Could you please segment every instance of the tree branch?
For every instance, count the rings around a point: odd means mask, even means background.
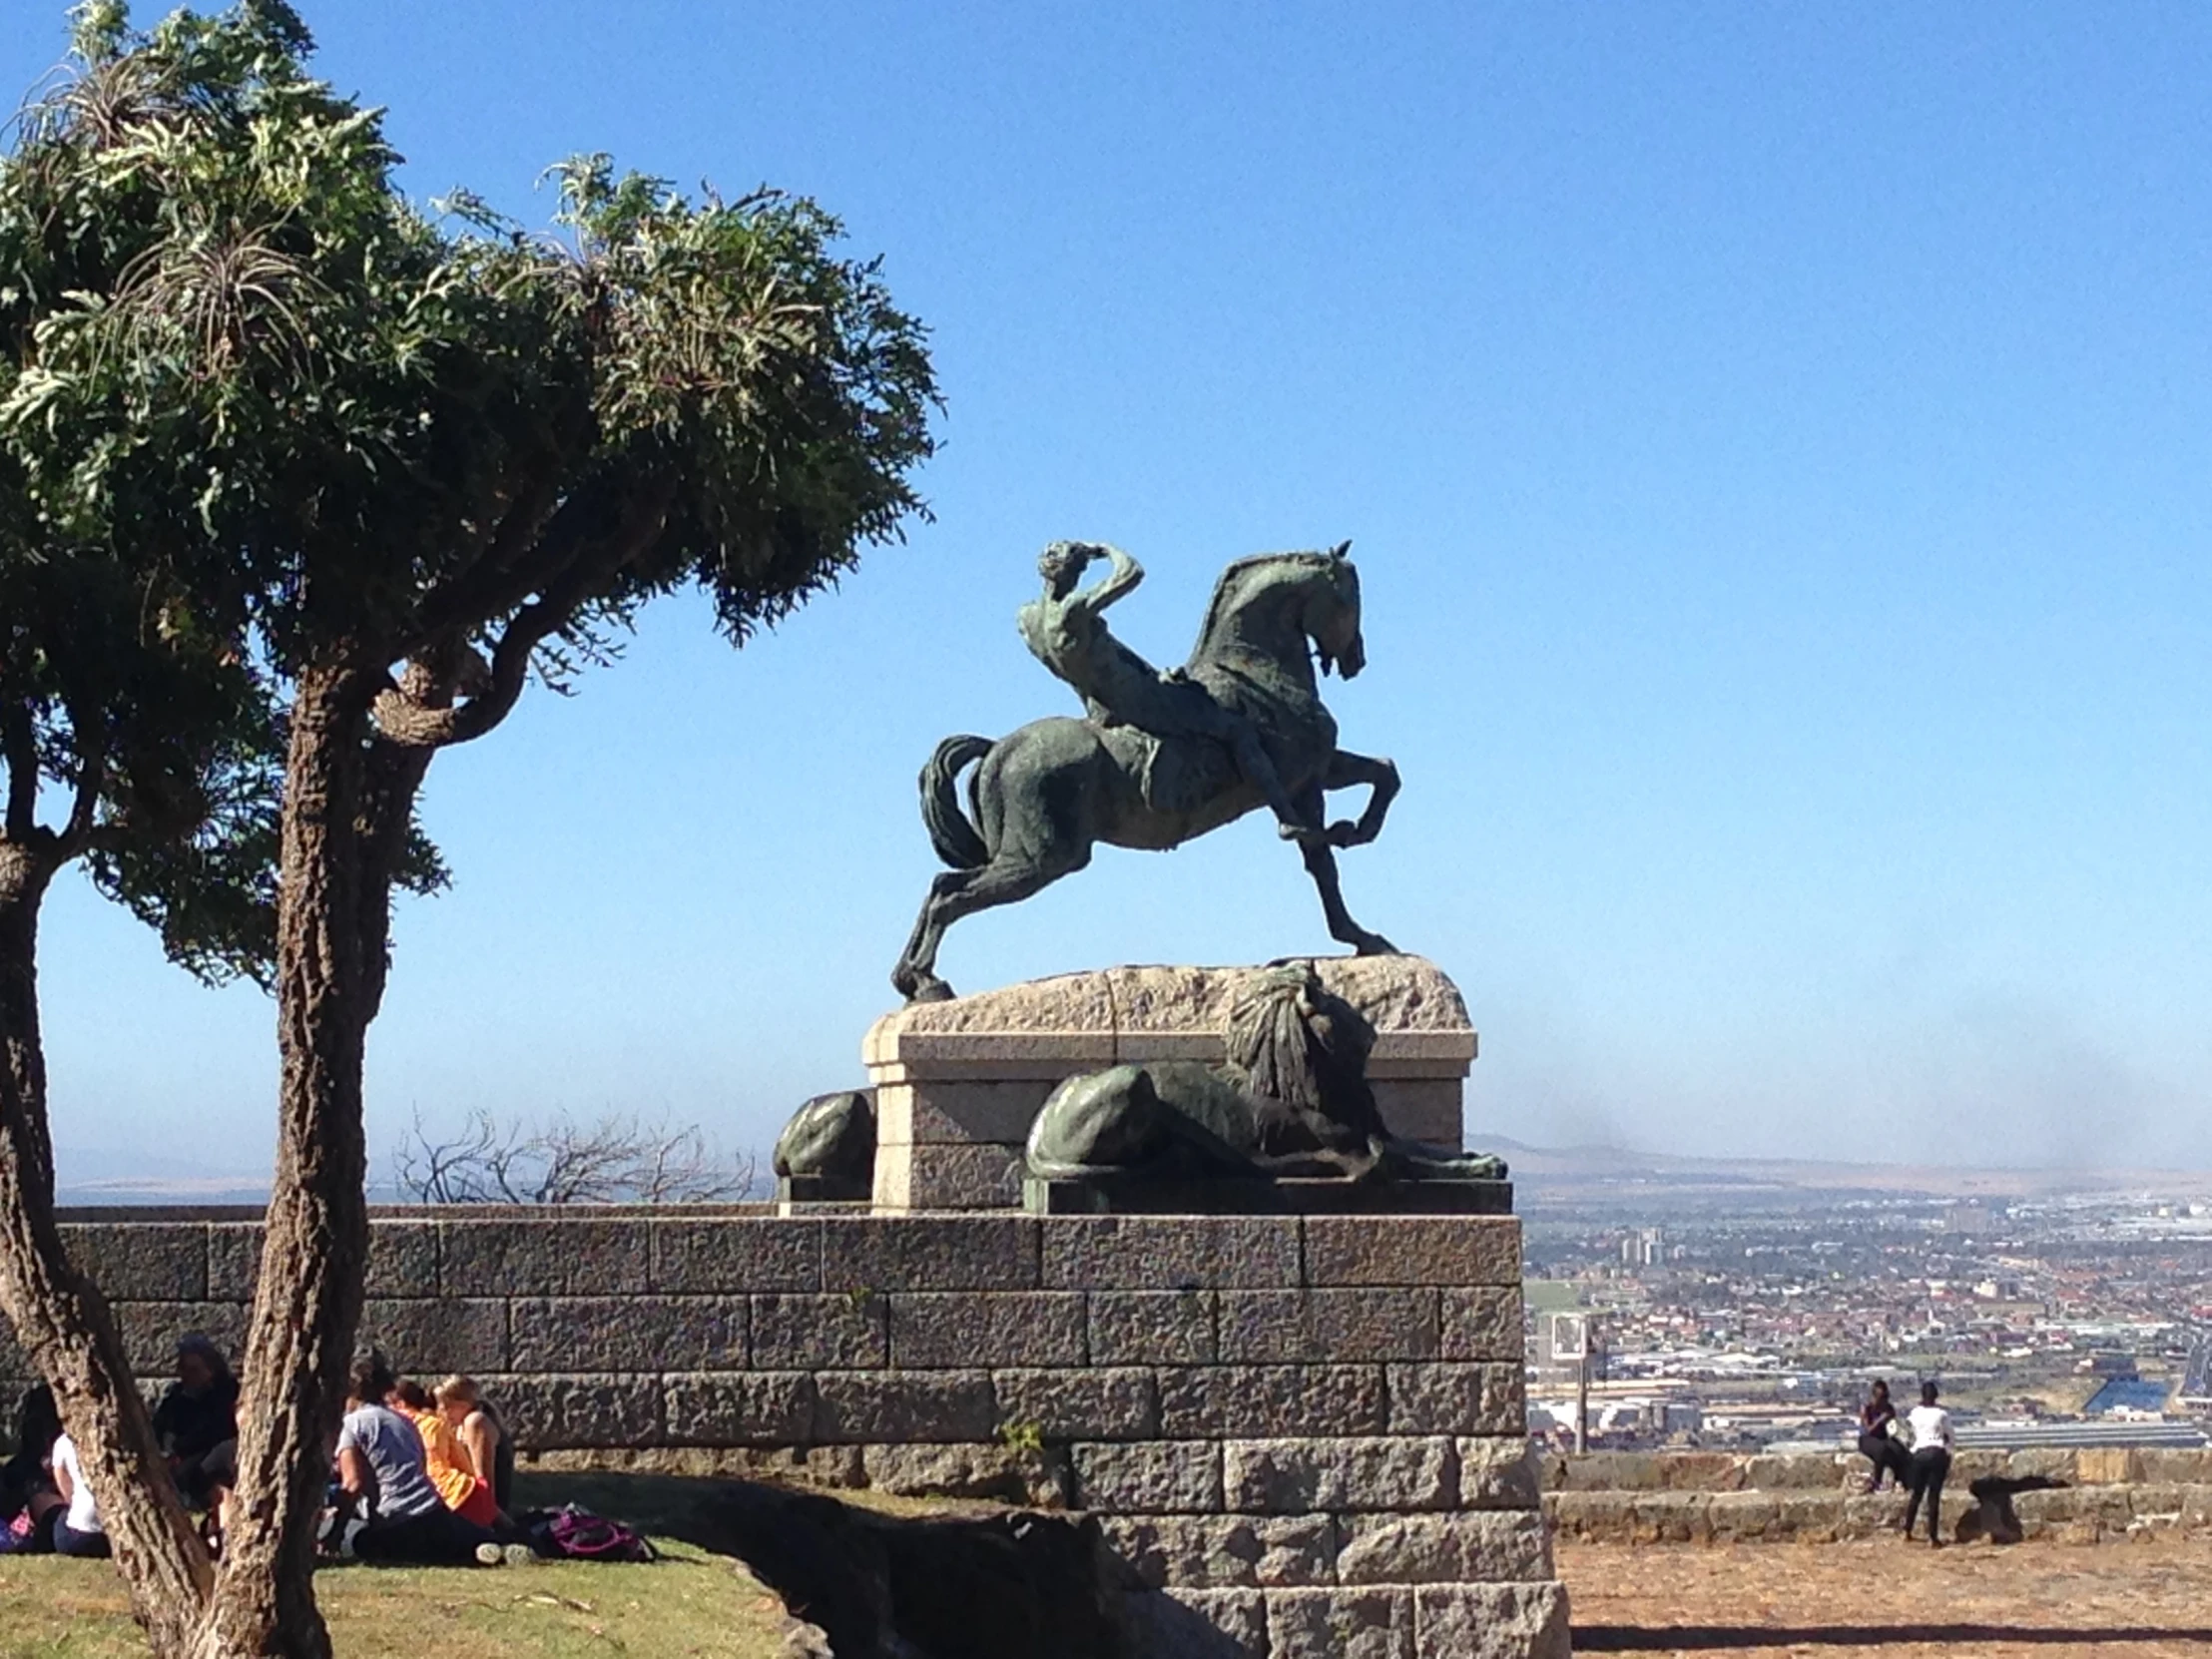
[[[0,714],[0,750],[4,750],[8,774],[5,830],[8,840],[27,845],[36,831],[36,807],[40,777],[35,733],[27,704],[12,700]]]
[[[60,857],[75,857],[89,842],[95,830],[98,808],[107,777],[107,741],[98,719],[87,722],[84,704],[73,701],[69,707],[72,734],[79,754],[79,772],[69,818],[60,839]]]
[[[395,682],[376,697],[373,712],[379,735],[404,748],[439,748],[472,741],[496,729],[519,700],[537,646],[569,623],[601,584],[644,553],[663,528],[673,491],[662,485],[628,515],[616,532],[595,543],[580,541],[580,550],[562,574],[539,588],[539,597],[521,608],[505,627],[494,649],[487,684],[463,703],[438,708]],[[563,532],[566,506],[548,531],[548,539]]]

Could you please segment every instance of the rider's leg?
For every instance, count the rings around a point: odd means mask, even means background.
[[[1249,781],[1262,792],[1278,821],[1279,832],[1284,838],[1304,840],[1322,834],[1320,821],[1302,816],[1291,801],[1271,758],[1253,726],[1247,721],[1235,720],[1230,745],[1240,770]]]
[[[1205,704],[1214,712],[1206,721],[1206,735],[1223,741],[1229,748],[1243,777],[1260,791],[1277,820],[1283,838],[1303,840],[1322,834],[1319,815],[1304,815],[1293,802],[1254,724],[1208,698]]]

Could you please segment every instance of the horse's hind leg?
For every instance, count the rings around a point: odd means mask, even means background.
[[[1384,937],[1362,928],[1344,904],[1334,851],[1328,844],[1312,840],[1301,846],[1303,860],[1318,889],[1332,938],[1352,946],[1359,955],[1395,954],[1397,949]],[[1302,794],[1301,808],[1313,822],[1320,822],[1323,805],[1321,789],[1312,786]]]
[[[1062,876],[1082,867],[1090,860],[1087,848],[1079,858],[1055,865],[1024,857],[1004,857],[977,869],[941,873],[934,878],[906,950],[892,976],[894,987],[910,1001],[944,1001],[954,994],[948,984],[934,973],[934,963],[946,928],[967,914],[1023,900]]]
[[[930,887],[905,946],[890,976],[894,987],[907,1001],[944,1000],[951,995],[950,989],[934,973],[934,962],[947,921],[940,913],[943,905],[950,897],[974,882],[988,866],[941,872],[932,878]]]

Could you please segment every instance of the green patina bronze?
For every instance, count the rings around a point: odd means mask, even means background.
[[[1224,1035],[1228,1060],[1218,1068],[1192,1062],[1129,1063],[1069,1078],[1055,1089],[1033,1123],[1026,1148],[1028,1174],[1042,1181],[1074,1181],[1134,1177],[1161,1180],[1330,1178],[1389,1182],[1491,1182],[1504,1180],[1507,1166],[1494,1156],[1460,1153],[1398,1139],[1386,1129],[1365,1075],[1375,1029],[1356,1007],[1324,989],[1309,963],[1265,969],[1232,1008]]]
[[[1352,678],[1366,666],[1358,575],[1346,549],[1262,555],[1232,563],[1218,582],[1196,646],[1186,666],[1162,675],[1110,633],[1102,613],[1143,578],[1133,558],[1100,544],[1054,543],[1039,562],[1045,590],[1021,614],[1021,633],[1035,655],[1085,699],[1084,717],[1039,719],[998,740],[962,735],[941,742],[921,776],[921,815],[947,872],[936,876],[891,979],[908,1000],[938,1000],[953,994],[934,969],[944,930],[963,916],[1023,899],[1088,863],[1096,843],[1165,850],[1269,805],[1285,836],[1295,840],[1320,893],[1331,935],[1364,955],[1393,951],[1388,940],[1360,926],[1343,903],[1334,852],[1374,840],[1399,785],[1392,763],[1338,748],[1336,724],[1321,700],[1316,667]],[[1371,792],[1360,818],[1323,826],[1325,793],[1364,786]],[[1089,591],[1077,587],[1083,568],[1099,557],[1110,562],[1110,576]],[[973,766],[963,813],[958,779]]]

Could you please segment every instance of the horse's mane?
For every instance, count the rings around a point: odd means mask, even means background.
[[[1246,573],[1257,566],[1292,561],[1305,561],[1321,564],[1334,562],[1332,554],[1316,550],[1296,550],[1257,554],[1236,560],[1225,569],[1217,581],[1201,626],[1193,656],[1203,655],[1227,607],[1232,588],[1240,583]]]

